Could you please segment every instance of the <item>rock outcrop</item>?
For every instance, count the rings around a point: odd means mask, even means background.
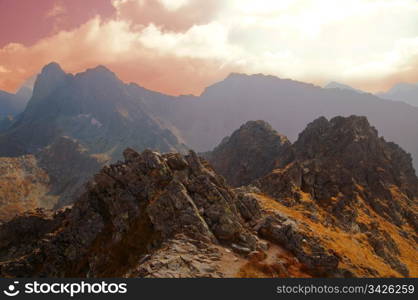
[[[263,121],[249,121],[243,125],[230,136],[225,138],[213,151],[205,154],[206,157],[217,172],[221,175],[225,177],[229,184],[233,186],[238,186],[247,185],[256,179],[261,177],[272,171],[275,165],[275,161],[290,145],[288,139],[278,133],[267,123]]]
[[[379,136],[375,128],[371,127],[365,117],[352,116],[347,118],[337,117],[330,120],[320,118],[309,124],[289,150],[277,160],[277,168],[267,175],[253,182],[264,194],[277,200],[282,211],[290,208],[295,213],[302,213],[302,218],[313,227],[317,227],[317,235],[327,247],[340,254],[349,273],[366,276],[387,276],[392,270],[404,277],[417,272],[411,253],[416,253],[415,245],[417,240],[417,218],[418,180],[412,167],[411,156],[394,143],[387,142]],[[356,258],[356,254],[346,247],[337,244],[346,233],[355,241],[353,248],[378,259],[367,259],[368,267]],[[324,236],[330,229],[338,233],[338,237]],[[375,266],[369,270],[373,260]]]
[[[18,217],[0,227],[0,234],[2,242],[0,264],[0,275],[5,276],[123,276],[127,274],[145,274],[140,266],[142,261],[147,260],[146,256],[159,257],[158,249],[162,247],[174,248],[176,243],[206,249],[212,245],[223,245],[249,252],[257,248],[257,237],[247,229],[234,202],[234,194],[225,184],[223,178],[218,175],[192,152],[184,157],[179,154],[170,154],[162,155],[148,150],[140,154],[128,148],[124,153],[125,162],[105,167],[89,184],[89,188],[74,205],[72,209],[61,210],[53,214],[47,213]],[[32,226],[43,228],[30,234],[25,228],[34,222],[38,224]],[[24,239],[15,240],[12,236],[22,236],[21,231],[30,236]],[[208,256],[213,251],[208,250]]]
[[[324,118],[320,118],[308,125],[288,152],[280,158],[278,163],[281,168],[259,181],[259,186],[272,195],[277,195],[284,200],[288,195],[289,205],[303,202],[298,195],[299,192],[307,193],[314,200],[317,205],[333,214],[341,223],[349,226],[357,218],[353,212],[360,199],[364,200],[371,209],[392,223],[398,225],[407,224],[418,230],[416,221],[412,218],[414,205],[418,194],[418,180],[413,169],[411,156],[394,143],[387,142],[378,136],[376,129],[370,126],[366,118],[353,116],[347,118],[337,117],[329,121]],[[278,186],[274,184],[270,186],[266,183],[273,177],[278,178],[274,181],[281,182]]]

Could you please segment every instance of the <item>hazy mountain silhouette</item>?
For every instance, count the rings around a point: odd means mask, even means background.
[[[51,63],[43,68],[35,83],[33,94],[25,110],[19,118],[1,138],[2,147],[0,155],[5,156],[16,156],[26,153],[33,153],[48,145],[58,137],[64,135],[78,140],[93,153],[104,153],[116,159],[121,155],[122,150],[129,146],[141,150],[147,148],[158,149],[162,151],[177,150],[183,150],[184,147],[173,132],[159,121],[157,117],[146,111],[144,106],[139,98],[131,94],[129,86],[120,81],[112,72],[102,66],[97,67],[75,75],[66,74],[57,63]]]
[[[360,93],[365,93],[364,91],[357,89],[354,88],[348,85],[333,81],[332,81],[325,85],[324,88],[329,89],[336,89],[349,90]]]
[[[386,92],[381,92],[376,95],[382,98],[398,101],[402,101],[415,106],[418,106],[418,83],[416,84],[404,83],[399,83],[392,87],[391,89]]]
[[[395,142],[413,155],[415,167],[418,167],[418,108],[404,103],[385,100],[368,93],[359,93],[343,89],[325,89],[311,84],[259,74],[255,75],[232,74],[224,80],[209,86],[199,97],[187,96],[178,97],[173,101],[169,101],[160,95],[154,99],[148,96],[147,104],[154,113],[171,122],[176,127],[180,130],[188,146],[202,152],[210,150],[222,140],[222,138],[229,135],[242,124],[250,120],[264,120],[270,123],[274,129],[287,136],[291,140],[295,140],[299,132],[312,120],[321,116],[329,118],[336,116],[363,115],[367,117],[372,125],[376,127],[387,140]]]
[[[225,79],[208,87],[200,96],[183,96],[175,97],[148,90],[135,84],[124,84],[111,71],[101,66],[75,75],[67,74],[56,64],[50,64],[43,69],[35,84],[33,96],[21,117],[3,136],[7,141],[0,150],[0,155],[18,155],[28,152],[32,152],[49,144],[58,136],[65,135],[78,140],[93,153],[107,153],[117,159],[125,147],[133,147],[139,150],[150,148],[164,151],[185,149],[183,143],[192,149],[202,152],[210,150],[242,124],[250,120],[265,120],[291,140],[295,140],[298,133],[312,120],[320,116],[331,118],[335,116],[363,115],[367,117],[372,125],[376,127],[386,139],[397,143],[414,157],[414,165],[418,168],[418,108],[399,102],[384,100],[372,94],[337,88],[322,88],[311,84],[259,74],[254,75],[232,74]]]
[[[0,90],[0,119],[9,116],[15,116],[23,111],[27,103],[31,96],[31,90],[27,87],[21,87],[16,94],[14,94],[3,91]]]
[[[14,94],[3,91],[0,90],[0,132],[6,130],[13,122],[16,116],[24,110],[26,105],[28,101],[32,95],[34,81],[37,76],[33,76],[23,83],[19,90]]]

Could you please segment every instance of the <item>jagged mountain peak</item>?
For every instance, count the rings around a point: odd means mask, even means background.
[[[211,152],[206,154],[208,159],[212,164],[215,170],[225,177],[230,184],[234,186],[246,185],[255,179],[266,174],[274,168],[276,158],[291,144],[287,138],[279,133],[271,127],[271,125],[264,121],[259,120],[257,121],[249,121],[244,124],[229,137],[224,138],[220,144]]]
[[[329,120],[324,117],[320,117],[307,125],[306,129],[301,132],[297,141],[304,143],[306,139],[318,139],[318,143],[322,139],[328,139],[330,135],[343,135],[344,139],[338,142],[347,141],[347,139],[355,140],[368,137],[373,138],[378,138],[378,132],[374,127],[370,125],[368,119],[363,116],[359,116],[351,115],[353,116],[345,117],[338,116]]]
[[[268,122],[261,120],[258,120],[254,121],[249,121],[242,125],[241,128],[242,129],[250,129],[254,128],[254,129],[258,128],[266,130],[273,131],[274,130]]]
[[[121,83],[122,83],[119,79],[115,73],[105,66],[101,65],[99,65],[93,68],[90,68],[83,72],[77,74],[76,77],[81,77],[85,78],[86,77],[91,78],[95,78],[99,80],[116,80]]]
[[[65,73],[61,67],[58,63],[53,62],[43,67],[41,73],[37,77],[33,88],[33,92],[32,97],[28,104],[29,108],[34,103],[41,101],[49,96],[61,86],[65,85],[67,79],[72,77],[72,75]]]
[[[309,124],[289,150],[285,156],[286,160],[281,164],[283,168],[292,166],[282,171],[286,174],[290,174],[302,191],[310,193],[321,205],[327,205],[336,199],[342,199],[348,203],[358,197],[372,202],[378,214],[383,215],[393,223],[398,225],[409,222],[416,227],[415,221],[411,221],[405,211],[409,210],[407,202],[418,197],[418,179],[413,168],[411,156],[398,146],[379,137],[377,130],[369,124],[367,118],[356,116],[336,117],[328,121],[326,118],[322,117]],[[300,178],[294,176],[300,171]],[[406,203],[402,197],[409,198]]]
[[[418,193],[418,181],[412,163],[411,155],[395,144],[391,142],[387,142],[369,122],[367,118],[362,116],[339,117],[328,120],[322,117],[309,124],[305,130],[300,134],[298,139],[293,145],[292,150],[295,156],[292,158],[301,161],[316,159],[319,161],[332,161],[341,167],[353,171],[353,177],[361,173],[363,177],[368,172],[365,168],[380,170],[377,174],[384,176],[385,180],[397,185],[402,181],[395,178],[397,177],[402,178],[406,193]]]

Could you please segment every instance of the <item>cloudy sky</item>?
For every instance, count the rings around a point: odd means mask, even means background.
[[[171,94],[200,94],[203,88],[226,77],[230,72],[261,73],[310,82],[321,85],[330,81],[339,81],[370,92],[385,90],[398,82],[418,82],[418,0],[161,0],[0,0],[0,90],[14,91],[27,78],[38,72],[42,66],[51,61],[59,62],[66,71],[74,73],[101,64],[115,71],[122,80],[137,83],[148,88]]]

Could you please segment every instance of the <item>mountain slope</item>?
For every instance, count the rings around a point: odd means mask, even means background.
[[[17,94],[12,94],[4,91],[0,91],[0,121],[5,118],[9,116],[13,117],[22,112],[26,105],[32,94],[33,87],[33,83],[36,77],[35,76],[25,81],[16,93]]]
[[[21,213],[38,208],[48,208],[61,207],[70,204],[80,195],[84,192],[84,184],[107,162],[108,158],[89,155],[86,150],[76,141],[66,137],[60,137],[49,146],[43,149],[34,155],[27,155],[11,158],[0,158],[0,222],[8,220]]]
[[[12,94],[4,91],[0,91],[0,119],[4,118],[10,115],[10,116],[14,116],[18,114],[23,111],[27,101],[30,98],[25,98],[29,95],[27,93],[23,94]]]
[[[145,111],[145,107],[138,98],[130,94],[128,86],[124,84],[111,72],[102,66],[74,75],[64,73],[58,64],[52,63],[43,68],[36,80],[32,97],[22,115],[3,136],[0,141],[4,145],[0,151],[0,156],[14,156],[29,153],[34,153],[43,147],[47,146],[59,136],[68,136],[77,140],[92,153],[105,153],[115,159],[120,158],[123,149],[129,146],[139,149],[150,148],[166,151],[173,150],[183,150],[184,147],[176,136],[168,127],[163,126],[156,117]]]

